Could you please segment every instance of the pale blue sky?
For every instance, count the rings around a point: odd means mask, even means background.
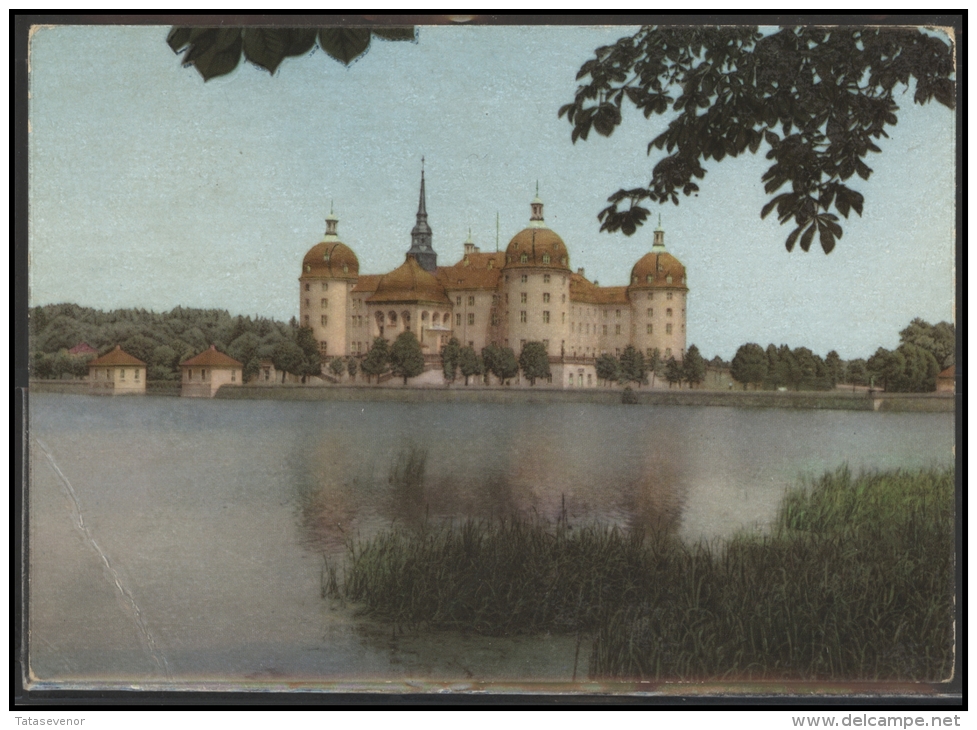
[[[358,255],[363,273],[383,273],[402,263],[416,209],[421,155],[425,155],[429,219],[440,264],[457,261],[470,226],[477,246],[494,250],[498,211],[501,247],[527,223],[537,178],[548,224],[568,243],[572,265],[604,285],[626,285],[632,264],[651,247],[653,224],[631,237],[598,233],[597,214],[615,189],[647,184],[656,157],[645,157],[645,146],[667,123],[662,117],[647,121],[631,108],[614,136],[570,144],[570,124],[557,118],[557,108],[573,99],[576,71],[597,47],[628,33],[629,28],[422,27],[416,44],[374,41],[369,53],[348,69],[322,54],[285,61],[274,77],[243,63],[233,74],[206,83],[165,45],[166,27],[61,27],[38,30],[31,43],[31,138],[30,304],[72,302],[104,309],[138,306],[163,312],[179,304],[287,319],[297,314],[297,279],[303,254],[319,240],[333,199],[341,237]],[[936,104],[914,106],[911,91],[898,95],[899,123],[868,163],[876,171],[869,182],[852,179],[866,199],[863,217],[843,221],[845,235],[831,255],[784,251],[787,229],[771,217],[761,222],[763,154],[709,164],[699,197],[660,207],[668,248],[688,267],[688,340],[706,355],[730,357],[744,341],[786,343],[855,358],[898,343],[898,331],[916,316],[933,321],[953,319],[954,113]]]

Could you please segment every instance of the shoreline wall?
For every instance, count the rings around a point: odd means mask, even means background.
[[[955,412],[955,398],[953,393],[900,393],[825,391],[802,391],[798,392],[656,389],[635,389],[628,392],[618,388],[566,389],[543,387],[493,387],[454,385],[450,387],[379,387],[371,385],[336,385],[316,386],[292,384],[223,386],[214,397],[227,400],[357,401],[366,402],[535,404],[546,403],[589,403],[621,406],[626,393],[633,406],[666,406],[816,409],[891,412]],[[91,392],[87,381],[31,380],[29,391],[37,392],[87,395]],[[146,395],[179,396],[180,383],[148,383]]]

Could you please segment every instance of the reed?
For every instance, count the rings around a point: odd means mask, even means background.
[[[497,636],[561,632],[591,637],[589,670],[592,677],[675,679],[862,679],[941,680],[951,675],[953,628],[954,487],[952,470],[852,474],[841,469],[786,495],[778,518],[767,535],[743,535],[712,544],[686,544],[668,533],[642,534],[604,526],[548,525],[537,519],[471,520],[457,526],[427,526],[419,530],[394,529],[349,547],[343,580],[330,583],[329,593],[358,603],[366,613],[406,629],[453,628]]]

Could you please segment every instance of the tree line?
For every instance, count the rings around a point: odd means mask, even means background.
[[[88,362],[96,356],[104,355],[118,345],[126,352],[147,363],[147,379],[161,381],[176,381],[180,379],[179,363],[213,346],[243,363],[245,381],[258,374],[261,361],[271,360],[278,370],[304,376],[319,373],[322,363],[311,329],[298,327],[294,318],[288,323],[258,316],[233,316],[225,310],[176,307],[168,312],[159,313],[137,308],[104,311],[68,303],[31,307],[28,314],[31,376],[40,378],[83,377],[88,374]],[[96,350],[96,354],[73,356],[68,351],[81,343],[86,343]]]
[[[757,343],[746,343],[737,350],[730,367],[730,375],[746,389],[750,386],[765,389],[787,388],[797,390],[826,390],[835,388],[839,383],[855,386],[873,386],[889,392],[927,392],[936,390],[937,374],[954,363],[955,345],[955,330],[952,324],[942,322],[932,325],[917,317],[900,334],[900,344],[894,351],[880,347],[871,357],[843,361],[834,349],[823,358],[805,347],[791,348],[787,345],[768,345],[765,349]]]

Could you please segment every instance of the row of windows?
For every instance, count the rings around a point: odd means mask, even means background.
[[[328,282],[321,282],[321,291],[328,291]],[[304,288],[307,293],[312,289],[310,283],[305,283]]]
[[[140,369],[137,368],[133,370],[135,382],[140,380]],[[105,368],[105,379],[111,379],[112,375],[112,368]],[[119,380],[125,380],[126,376],[126,369],[119,369]],[[98,380],[100,371],[96,369],[93,372],[93,378]]]

